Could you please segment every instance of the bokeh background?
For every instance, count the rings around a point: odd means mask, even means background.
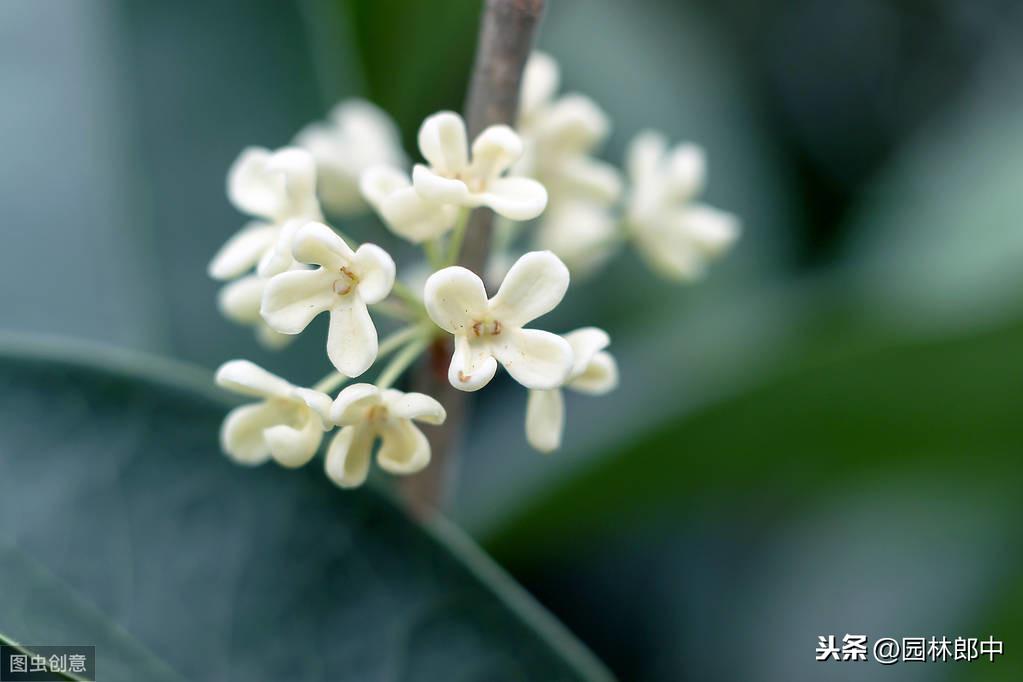
[[[550,458],[529,451],[522,435],[525,392],[502,382],[477,402],[450,513],[624,680],[1017,680],[1023,678],[1023,494],[1023,6],[1009,0],[689,0],[682,2],[551,1],[538,44],[561,61],[565,89],[589,94],[607,110],[615,126],[604,157],[619,162],[628,139],[645,126],[706,146],[710,161],[709,202],[742,215],[745,233],[738,249],[698,287],[662,283],[629,254],[614,273],[577,286],[550,324],[561,331],[594,322],[610,330],[622,370],[622,388],[608,399],[570,398],[566,448]],[[230,357],[246,356],[301,383],[323,374],[322,330],[313,330],[280,355],[260,350],[250,334],[219,317],[205,266],[217,247],[244,221],[223,196],[226,167],[246,145],[279,146],[345,96],[367,96],[397,118],[410,153],[418,121],[440,108],[460,109],[474,47],[479,6],[470,0],[237,1],[5,0],[0,3],[0,204],[4,208],[0,274],[3,330],[64,336],[174,357],[212,368]],[[996,636],[1007,650],[995,663],[815,664],[818,634],[871,636]],[[391,244],[370,219],[346,226],[352,233]]]

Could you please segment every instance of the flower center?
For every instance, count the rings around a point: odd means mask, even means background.
[[[339,271],[342,276],[333,282],[332,288],[334,292],[340,296],[349,294],[359,282],[358,278],[348,267],[341,267]]]
[[[384,405],[378,404],[379,405],[374,405],[369,408],[366,413],[366,420],[370,422],[376,422],[385,421],[388,417],[388,410]]]
[[[502,332],[502,323],[498,320],[481,320],[475,322],[471,328],[475,337],[496,336]]]

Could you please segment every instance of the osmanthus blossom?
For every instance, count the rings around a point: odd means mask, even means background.
[[[429,165],[417,164],[413,170],[413,184],[420,197],[433,202],[471,208],[485,206],[508,219],[520,221],[533,219],[542,213],[547,203],[547,193],[542,183],[530,178],[504,175],[521,156],[523,151],[522,141],[510,127],[503,125],[488,126],[472,143],[471,159],[464,120],[454,112],[440,112],[425,119],[418,133],[419,150]]]
[[[339,235],[322,223],[310,222],[297,230],[292,241],[292,254],[297,263],[318,266],[314,269],[295,269],[275,275],[267,283],[262,300],[261,315],[271,328],[282,334],[299,334],[320,313],[330,311],[330,321],[326,349],[329,358],[338,371],[349,377],[359,376],[372,365],[377,355],[378,343],[377,332],[366,305],[381,302],[390,292],[395,280],[395,263],[384,250],[374,244],[364,244],[353,251]]]
[[[681,144],[669,150],[666,138],[655,132],[647,131],[637,135],[627,150],[627,169],[630,181],[630,188],[626,203],[625,220],[628,231],[640,252],[654,269],[672,279],[691,280],[701,276],[709,263],[724,254],[739,236],[738,219],[733,215],[694,201],[702,190],[705,182],[706,166],[703,150],[693,144]]]
[[[524,144],[523,156],[512,169],[515,173],[534,178],[547,188],[552,205],[564,200],[586,200],[608,207],[620,197],[622,186],[620,174],[614,166],[592,156],[610,133],[610,122],[605,112],[590,98],[575,92],[556,97],[560,79],[559,67],[552,57],[542,52],[533,52],[525,68],[520,91],[520,108],[516,126]]]
[[[388,115],[370,102],[359,99],[347,99],[336,105],[326,121],[310,124],[296,136],[294,143],[310,152],[315,159],[319,181],[318,186],[320,199],[328,210],[345,216],[363,212],[367,207],[360,190],[360,175],[369,168],[380,165],[404,168],[407,162],[401,147],[399,131]]]
[[[262,464],[271,458],[286,467],[301,467],[314,456],[321,443],[324,432],[332,427],[321,415],[330,407],[330,398],[325,394],[309,389],[301,389],[248,361],[232,360],[221,366],[216,375],[217,384],[239,394],[259,398],[260,402],[235,408],[228,413],[221,428],[220,437],[222,449],[237,462],[250,465]]]
[[[522,256],[510,269],[496,294],[488,300],[483,282],[475,273],[456,265],[437,271],[426,282],[424,295],[427,312],[434,323],[454,336],[454,350],[448,372],[449,383],[461,391],[476,391],[490,382],[499,362],[513,378],[528,389],[551,389],[563,384],[573,366],[572,349],[568,342],[556,334],[536,329],[523,329],[524,325],[554,309],[565,295],[569,282],[569,271],[552,252],[531,252]]]
[[[453,227],[458,217],[458,206],[425,199],[415,190],[407,173],[397,168],[388,166],[375,166],[365,171],[360,178],[360,191],[391,231],[413,243],[421,243],[441,236]]]
[[[326,474],[339,486],[345,488],[358,487],[366,480],[374,444],[379,439],[380,445],[376,458],[379,466],[389,473],[401,475],[416,473],[429,464],[431,453],[429,442],[413,421],[436,425],[444,422],[446,414],[442,405],[432,397],[421,393],[406,393],[390,388],[382,389],[370,384],[358,383],[347,387],[340,392],[329,411],[329,420],[342,428],[328,446],[325,463]]]
[[[604,349],[611,343],[606,331],[593,327],[587,327],[565,334],[564,338],[572,348],[574,361],[571,370],[563,386],[546,390],[530,390],[527,404],[526,425],[527,440],[532,447],[542,452],[551,452],[560,447],[564,426],[564,402],[562,387],[591,395],[602,395],[614,389],[619,381],[616,360]]]
[[[292,146],[275,151],[257,147],[250,147],[243,151],[229,170],[227,188],[229,200],[241,211],[256,218],[228,240],[212,260],[208,269],[211,277],[224,281],[237,278],[252,270],[273,248],[279,237],[283,226],[290,221],[323,220],[316,194],[316,171],[314,158],[306,151]]]

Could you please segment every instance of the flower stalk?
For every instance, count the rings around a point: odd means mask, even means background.
[[[469,137],[473,138],[489,126],[501,124],[513,126],[518,109],[521,77],[533,46],[546,0],[486,0],[482,15],[476,55],[465,110]],[[429,350],[432,360],[421,364],[413,382],[415,390],[437,397],[447,412],[447,420],[428,434],[433,454],[433,464],[420,473],[400,480],[401,491],[411,511],[425,518],[442,507],[453,472],[453,463],[466,411],[466,394],[448,383],[446,361],[451,355],[451,339],[438,339]],[[492,209],[474,209],[464,222],[465,227],[453,234],[450,253],[456,254],[461,265],[482,276],[490,253],[494,216]]]

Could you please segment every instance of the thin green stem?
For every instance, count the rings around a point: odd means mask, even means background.
[[[442,238],[438,237],[424,243],[424,248],[427,258],[432,270],[436,271],[444,266],[444,257],[442,253]]]
[[[410,342],[400,353],[398,353],[379,375],[376,384],[378,388],[383,389],[389,388],[394,382],[422,353],[429,343],[429,339],[425,338]]]
[[[396,350],[402,345],[419,337],[424,337],[429,333],[429,329],[424,325],[410,325],[391,334],[380,343],[378,348],[377,359],[382,359]],[[338,388],[348,381],[349,377],[337,371],[333,371],[327,375],[313,386],[313,390],[325,393],[330,393]]]
[[[469,216],[471,212],[468,207],[462,207],[452,231],[452,235],[449,242],[445,262],[448,266],[456,264],[459,258],[463,241],[468,223]]]

